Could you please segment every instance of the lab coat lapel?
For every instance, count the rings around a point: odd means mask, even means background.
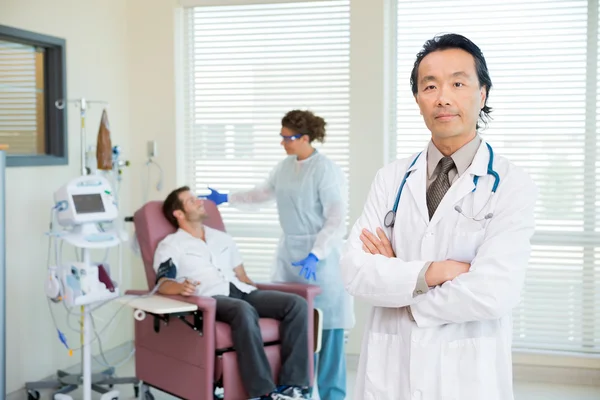
[[[489,159],[489,153],[483,140],[470,166],[463,174],[450,188],[438,206],[428,225],[433,226],[443,218],[455,213],[454,208],[465,196],[472,192],[475,187],[473,180],[476,175],[481,177],[487,174],[487,166]]]
[[[429,224],[429,217],[426,200],[426,186],[427,164],[427,156],[426,150],[422,152],[417,161],[410,169],[412,172],[406,182],[406,186],[414,199],[419,214],[424,220],[425,224]]]

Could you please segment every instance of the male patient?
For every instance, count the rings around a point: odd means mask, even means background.
[[[203,221],[207,216],[202,200],[193,194],[188,187],[184,186],[175,190],[168,195],[163,205],[163,212],[166,218],[177,230],[163,239],[155,250],[154,265],[161,294],[192,296],[193,295],[210,296],[216,298],[216,319],[230,325],[244,387],[253,399],[272,399],[283,400],[304,398],[301,393],[309,384],[308,323],[308,312],[306,300],[297,295],[275,291],[258,290],[245,272],[240,254],[234,241],[228,234],[203,225]],[[260,316],[280,320],[281,355],[282,363],[279,378],[281,386],[276,387],[272,378],[272,373],[264,349],[258,321]],[[180,279],[186,278],[184,282],[168,280],[162,282],[165,278]]]

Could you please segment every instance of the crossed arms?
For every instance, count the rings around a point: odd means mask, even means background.
[[[397,258],[389,241],[382,230],[384,216],[389,208],[385,201],[387,197],[387,188],[395,187],[393,183],[384,180],[385,169],[377,174],[367,198],[363,212],[354,226],[346,244],[340,264],[347,291],[352,295],[378,307],[409,307],[418,326],[427,327],[499,318],[509,313],[519,300],[530,253],[530,240],[534,230],[534,208],[538,190],[529,177],[517,171],[504,177],[502,190],[498,191],[495,212],[486,229],[483,241],[470,265],[450,260],[433,261],[426,273],[426,283],[434,288],[421,295],[415,295],[414,291],[420,271],[429,260],[405,260]]]

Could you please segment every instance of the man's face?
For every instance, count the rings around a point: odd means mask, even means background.
[[[418,68],[417,83],[418,91],[415,98],[427,127],[431,131],[434,138],[445,139],[456,137],[468,137],[474,135],[479,114],[485,103],[485,87],[480,87],[475,66],[475,61],[472,55],[462,49],[449,49],[440,51],[434,51],[423,58]]]
[[[189,222],[194,222],[203,221],[207,216],[206,211],[204,207],[204,201],[200,199],[190,191],[186,191],[179,194],[179,198],[182,203],[183,207],[183,212],[180,210],[176,211],[180,214],[178,218],[183,218]]]

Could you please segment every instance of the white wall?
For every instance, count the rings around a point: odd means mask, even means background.
[[[80,352],[75,352],[73,358],[69,358],[66,350],[58,340],[43,290],[43,284],[46,276],[48,239],[43,234],[48,228],[53,192],[70,179],[80,174],[78,109],[71,105],[68,110],[69,146],[69,165],[53,167],[14,167],[7,170],[7,195],[6,204],[7,226],[7,344],[7,391],[11,392],[23,387],[25,382],[44,378],[54,373],[56,369],[75,364],[80,360]],[[121,145],[126,157],[130,151],[128,64],[126,18],[126,3],[120,0],[91,1],[45,0],[1,0],[0,5],[0,24],[65,38],[67,42],[67,89],[69,98],[86,97],[110,102],[111,106],[108,112],[113,143]],[[130,316],[123,312],[113,326],[107,330],[110,339],[102,344],[109,349],[132,339]],[[79,347],[79,335],[67,328],[66,315],[62,306],[53,306],[59,327],[65,331],[71,347]],[[88,144],[96,141],[101,109],[95,108],[88,113]],[[121,192],[125,210],[129,211],[130,190],[125,184]],[[111,306],[98,315],[104,320],[117,307]],[[65,245],[65,258],[74,258],[73,250]],[[129,250],[125,249],[124,263],[128,264]],[[130,180],[129,171],[125,171],[125,183]],[[74,319],[71,325],[76,326],[78,320]]]
[[[389,76],[385,61],[384,46],[386,35],[386,8],[384,0],[352,0],[351,5],[351,56],[350,67],[351,73],[350,122],[350,220],[353,224],[361,213],[375,173],[383,166],[385,158],[385,139],[387,128],[387,105],[384,101]],[[355,299],[356,325],[350,334],[347,351],[350,354],[359,354],[364,327],[370,307],[365,303]]]
[[[132,176],[137,177],[132,182],[132,202],[134,209],[144,204],[144,200],[163,199],[177,185],[176,174],[177,156],[176,152],[175,65],[175,47],[174,43],[176,0],[153,0],[151,8],[147,0],[127,0],[128,42],[130,61],[128,68],[129,78],[128,86],[130,94],[130,131],[132,147],[131,157],[132,163]],[[147,168],[146,144],[149,139],[157,141],[158,155],[154,160],[163,168],[162,190],[157,191],[156,186],[159,180],[159,173],[156,167]],[[133,261],[132,268],[134,274],[133,281],[140,285],[141,290],[147,288],[141,259],[137,258]],[[151,173],[148,181],[148,169]]]

